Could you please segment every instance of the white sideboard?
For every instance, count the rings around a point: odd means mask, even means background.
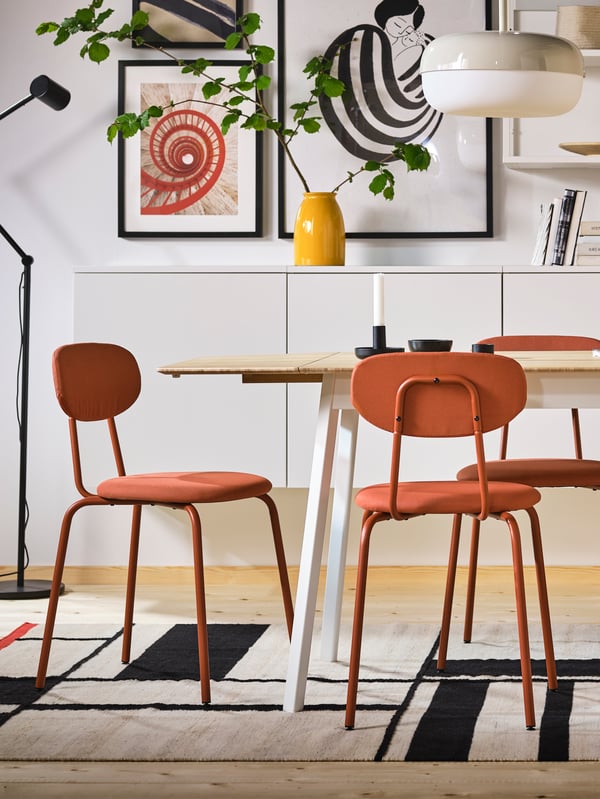
[[[371,344],[373,268],[279,268],[259,272],[228,268],[185,273],[148,272],[79,272],[75,275],[74,340],[110,339],[130,348],[139,359],[143,375],[143,390],[136,413],[124,418],[133,451],[145,469],[202,466],[203,461],[215,468],[242,468],[267,474],[277,486],[307,486],[319,390],[313,385],[243,385],[237,377],[195,377],[176,380],[155,373],[158,365],[205,354],[347,350]],[[485,267],[460,271],[454,268],[385,267],[385,316],[389,346],[406,346],[409,338],[452,338],[455,350],[468,350],[477,338],[502,333],[569,333],[600,336],[600,322],[597,307],[600,290],[600,271],[576,268],[558,269]],[[360,435],[355,484],[386,477],[384,434],[367,428]],[[517,451],[552,444],[543,431],[559,412],[528,412],[512,439]],[[425,449],[412,465],[415,477],[430,467]],[[570,448],[568,425],[562,425],[565,455]],[[454,469],[455,455],[448,455],[448,474]]]

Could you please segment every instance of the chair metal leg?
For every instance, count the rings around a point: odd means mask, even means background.
[[[497,517],[507,522],[511,538],[516,605],[520,652],[522,683],[524,701],[525,721],[527,729],[535,729],[535,711],[534,706],[532,672],[529,639],[524,574],[523,569],[521,539],[518,523],[512,514],[505,512]]]
[[[473,621],[475,595],[480,532],[480,520],[474,517],[472,523],[470,553],[467,582],[465,616],[463,632],[463,639],[465,643],[471,642]]]
[[[294,614],[293,604],[281,529],[278,511],[274,501],[269,495],[264,495],[259,497],[267,506],[270,517],[280,582],[287,628],[290,640],[291,638]]]
[[[352,632],[345,720],[345,729],[353,729],[355,720],[358,684],[366,591],[370,537],[374,524],[382,518],[390,518],[386,515],[368,512],[364,514],[359,550],[353,625]]]
[[[453,518],[453,523],[447,573],[445,593],[442,616],[442,620],[438,652],[437,669],[441,671],[445,669],[446,663],[451,615],[454,592],[459,547],[462,516],[462,514],[455,514]]]
[[[204,704],[210,703],[211,697],[209,656],[204,577],[201,530],[201,524],[199,515],[194,505],[186,505],[185,507],[191,522],[192,530],[194,572],[197,619],[197,631],[201,693],[201,699]]]
[[[558,685],[549,604],[540,526],[538,514],[534,508],[529,508],[528,512],[531,522],[533,547],[542,630],[545,654],[547,677],[549,690],[556,690]]]
[[[132,511],[132,517],[126,595],[124,618],[123,638],[121,659],[123,663],[129,663],[130,659],[133,618],[137,571],[139,544],[141,514],[142,508],[138,505],[134,505]]]
[[[47,612],[35,686],[39,689],[44,688],[45,684],[48,664],[57,609],[61,586],[72,519],[77,510],[92,503],[86,498],[76,502],[68,509],[63,518],[59,537]]]
[[[582,450],[580,426],[579,413],[577,408],[571,409],[575,454],[576,459],[583,459]]]

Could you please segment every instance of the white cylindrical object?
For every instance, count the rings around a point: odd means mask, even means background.
[[[374,275],[373,294],[373,326],[382,326],[385,324],[384,317],[384,276],[381,272]]]
[[[420,64],[424,93],[431,106],[445,113],[473,116],[502,117],[539,117],[563,114],[572,109],[579,100],[583,84],[583,58],[577,47],[567,40],[542,34],[485,31],[472,33],[446,35],[433,40],[425,49]]]

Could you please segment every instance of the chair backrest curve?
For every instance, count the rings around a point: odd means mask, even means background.
[[[477,343],[493,343],[496,350],[513,351],[568,351],[591,350],[600,348],[600,339],[585,336],[557,335],[501,335],[482,339]]]
[[[377,427],[392,432],[395,427],[395,406],[398,388],[413,377],[426,377],[428,381],[415,384],[407,394],[402,425],[402,435],[425,437],[448,437],[473,435],[473,419],[469,395],[462,386],[454,382],[445,382],[442,377],[459,376],[473,384],[477,389],[481,412],[481,429],[483,433],[502,427],[515,417],[525,406],[527,395],[525,375],[521,366],[515,360],[499,355],[468,353],[389,353],[370,357],[358,363],[353,372],[351,386],[351,398],[354,406],[362,416]]]
[[[126,410],[135,402],[141,391],[141,377],[139,368],[135,358],[128,350],[118,345],[107,343],[84,342],[61,346],[55,351],[53,357],[53,373],[56,395],[61,408],[70,417],[79,421],[97,421],[112,418]]]

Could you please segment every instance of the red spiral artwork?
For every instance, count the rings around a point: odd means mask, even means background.
[[[141,213],[161,215],[178,213],[191,208],[214,187],[222,173],[225,162],[226,152],[225,140],[217,124],[209,116],[190,108],[174,111],[158,119],[142,143],[141,186]]]

